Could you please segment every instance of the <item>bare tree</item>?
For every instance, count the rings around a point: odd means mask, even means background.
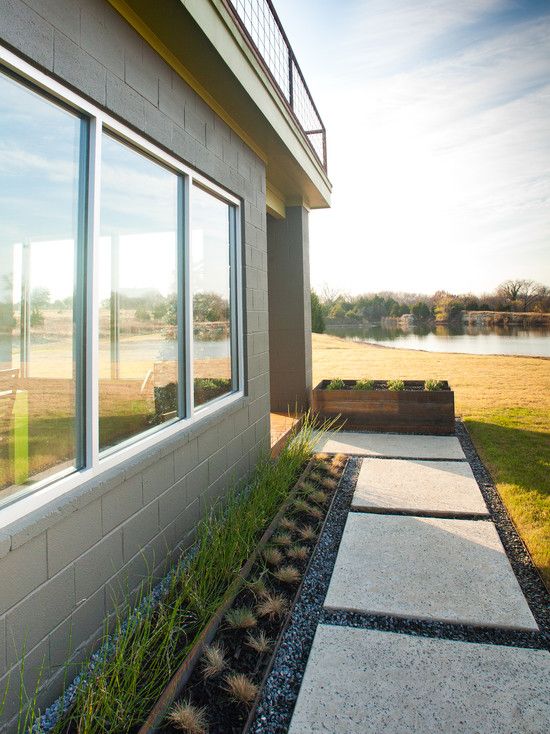
[[[521,279],[510,279],[499,285],[496,291],[498,295],[511,303],[512,307],[516,304],[524,311],[528,310],[538,298],[544,295],[544,286],[531,280]]]

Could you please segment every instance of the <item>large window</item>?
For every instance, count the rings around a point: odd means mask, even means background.
[[[59,478],[64,488],[78,484],[78,470],[93,474],[178,431],[239,392],[242,387],[238,240],[239,201],[48,78],[17,60],[17,68],[49,90],[45,93],[0,69],[0,503]],[[0,48],[0,57],[11,63],[12,55]]]
[[[84,247],[82,215],[85,195],[84,191],[87,127],[83,119],[40,96],[8,76],[0,74],[0,499],[17,486],[47,477],[61,470],[79,468],[82,464],[80,378],[82,347],[80,328],[82,317],[80,295],[83,283],[79,275]]]
[[[99,355],[100,359],[99,430],[100,450],[111,447],[152,427],[178,417],[178,360],[177,270],[178,176],[104,133],[102,142],[100,274],[99,279]]]

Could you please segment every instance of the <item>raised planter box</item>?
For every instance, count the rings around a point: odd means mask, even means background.
[[[339,390],[326,390],[330,380],[323,380],[312,390],[312,412],[328,419],[340,416],[344,429],[356,429],[372,431],[446,435],[453,434],[455,429],[454,394],[446,381],[442,390],[430,391],[424,389],[424,381],[409,380],[405,381],[405,389],[401,391],[391,391],[385,388],[385,381],[376,380],[374,390],[353,390],[356,380],[343,380],[347,388]]]
[[[259,541],[255,549],[228,590],[220,606],[195,642],[194,646],[173,676],[144,723],[135,734],[154,734],[158,732],[171,732],[177,730],[166,721],[167,714],[174,702],[183,697],[184,702],[189,699],[188,684],[192,683],[200,668],[199,663],[207,645],[216,640],[228,610],[242,603],[238,601],[246,590],[246,583],[251,573],[258,572],[258,563],[266,574],[264,561],[260,562],[261,556],[277,532],[292,532],[281,530],[281,519],[290,512],[294,501],[299,497],[302,485],[306,482],[320,483],[319,488],[323,487],[323,480],[319,478],[319,466],[324,462],[336,468],[334,473],[322,474],[327,480],[333,477],[334,486],[326,492],[328,502],[324,507],[322,519],[316,521],[309,518],[309,522],[317,524],[314,540],[307,541],[294,538],[293,543],[309,543],[308,559],[302,561],[301,582],[289,592],[291,597],[284,619],[280,620],[278,632],[271,650],[258,660],[256,667],[262,673],[255,699],[248,710],[242,709],[242,723],[227,721],[227,731],[247,733],[253,721],[265,682],[271,670],[281,640],[290,620],[295,603],[301,592],[303,580],[307,573],[330,511],[346,464],[338,463],[338,457],[321,459],[321,454],[311,460]],[[235,649],[224,647],[231,664],[240,656],[243,645],[242,639]],[[218,721],[213,728],[220,732]],[[301,522],[307,522],[307,516],[301,518]],[[219,695],[223,689],[214,692]]]

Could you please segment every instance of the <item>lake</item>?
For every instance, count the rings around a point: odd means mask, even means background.
[[[376,325],[349,325],[343,326],[327,325],[326,333],[351,340],[378,344],[389,347],[422,350],[436,352],[538,356],[550,357],[550,330],[542,328],[502,327],[482,327],[459,325],[419,325],[409,329]]]

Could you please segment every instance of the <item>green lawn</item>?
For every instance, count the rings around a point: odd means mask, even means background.
[[[511,517],[550,590],[550,360],[542,358],[446,354],[388,348],[350,342],[331,336],[314,334],[313,339],[313,362],[314,384],[324,378],[357,378],[448,379],[455,392],[456,411],[464,420],[480,455],[489,469]]]

